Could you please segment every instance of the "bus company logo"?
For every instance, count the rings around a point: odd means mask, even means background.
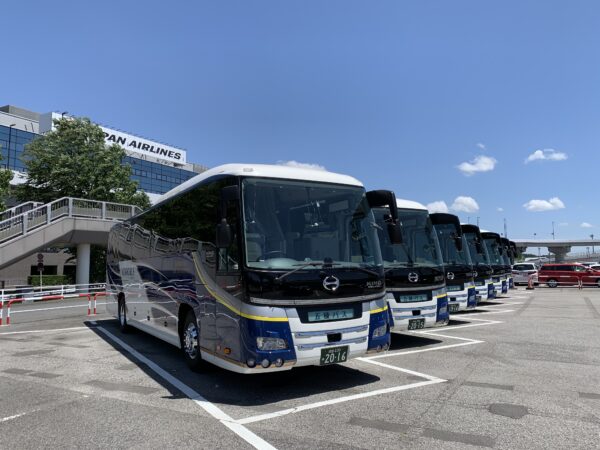
[[[418,273],[412,272],[411,271],[408,275],[408,280],[413,283],[415,283],[419,281],[419,277]]]
[[[375,281],[367,281],[366,286],[367,288],[372,289],[376,288],[380,288],[383,286],[383,282],[382,280],[379,280]]]
[[[334,292],[339,288],[340,284],[340,282],[338,278],[334,276],[327,276],[323,281],[323,286],[326,290]]]
[[[447,279],[450,280],[454,280],[455,276],[456,275],[452,272],[448,272],[447,275]]]

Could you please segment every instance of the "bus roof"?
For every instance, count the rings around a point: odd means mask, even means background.
[[[422,210],[428,210],[425,206],[418,202],[404,199],[401,199],[397,198],[396,200],[397,204],[397,208],[411,209]]]
[[[227,164],[215,167],[195,176],[169,191],[158,199],[157,204],[162,202],[198,184],[207,179],[217,175],[224,175],[254,177],[275,178],[322,182],[363,187],[362,183],[353,177],[345,175],[322,170],[281,165],[251,164]]]

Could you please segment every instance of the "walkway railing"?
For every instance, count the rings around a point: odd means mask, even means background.
[[[137,206],[108,202],[65,197],[34,208],[21,214],[0,221],[0,245],[22,236],[26,235],[36,229],[66,217],[77,217],[119,221],[126,220],[142,210]]]

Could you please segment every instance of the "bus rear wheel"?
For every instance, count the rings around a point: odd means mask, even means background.
[[[187,365],[194,371],[199,371],[205,368],[206,364],[201,358],[200,343],[200,332],[195,314],[191,309],[187,314],[185,319],[180,338],[181,342],[181,346]]]
[[[554,288],[558,287],[558,283],[557,280],[553,279],[549,279],[547,282],[548,287],[553,288]]]
[[[118,301],[118,313],[119,327],[121,332],[126,334],[129,330],[129,326],[127,322],[126,304],[124,298],[119,298]]]

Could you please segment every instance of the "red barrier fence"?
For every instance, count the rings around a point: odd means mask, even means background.
[[[28,301],[35,302],[44,301],[61,300],[69,298],[87,298],[88,302],[87,315],[90,317],[92,309],[92,293],[82,293],[74,295],[50,295],[41,297],[29,298],[17,298],[6,301],[0,298],[0,326],[2,325],[4,305],[5,302],[7,304],[6,313],[6,326],[10,325],[11,306],[16,303],[22,303]],[[93,315],[97,315],[97,298],[100,296],[107,296],[106,292],[97,292],[93,294]]]

